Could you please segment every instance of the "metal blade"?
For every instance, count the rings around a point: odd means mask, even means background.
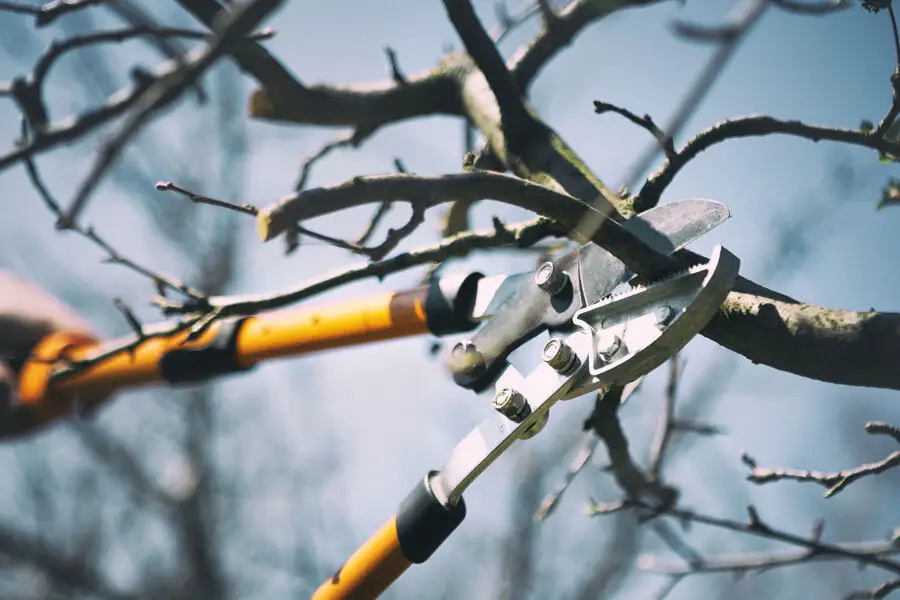
[[[728,219],[730,214],[726,206],[716,201],[701,199],[687,199],[669,203],[652,208],[631,219],[624,222],[624,226],[647,243],[651,248],[668,255],[698,239]],[[499,309],[518,289],[523,282],[532,277],[532,272],[510,275],[501,275],[485,277],[478,282],[475,302],[472,317],[472,321],[483,321],[494,315]]]

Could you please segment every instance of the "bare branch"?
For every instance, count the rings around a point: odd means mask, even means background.
[[[154,187],[159,191],[173,191],[186,197],[195,203],[216,206],[244,214],[255,216],[260,212],[257,208],[249,204],[243,204],[239,205],[229,202],[201,195],[168,181],[158,181]]]
[[[767,0],[755,0],[748,9],[738,13],[731,23],[723,27],[708,29],[704,33],[694,26],[692,31],[685,31],[685,25],[681,24],[681,35],[693,33],[695,39],[706,36],[707,40],[716,42],[719,46],[684,96],[679,101],[675,113],[664,128],[670,138],[678,136],[725,69],[742,42],[762,16],[769,5]],[[652,146],[636,160],[621,186],[627,189],[633,189],[652,166],[659,153],[658,148]],[[654,205],[660,198],[650,199],[653,203],[645,203],[640,196],[635,202],[635,210],[640,211]],[[740,8],[748,6],[745,2]],[[676,23],[676,31],[680,27]]]
[[[225,52],[227,44],[234,38],[242,38],[282,4],[285,0],[254,0],[240,5],[219,24],[213,38],[205,48],[188,56],[183,67],[174,71],[169,77],[155,81],[139,101],[135,111],[129,116],[118,132],[102,147],[92,168],[80,186],[71,204],[57,224],[58,228],[65,229],[73,226],[91,194],[127,144],[148,122],[153,113],[170,104]]]
[[[885,546],[878,547],[884,552],[869,552],[875,548],[868,546],[857,546],[850,544],[834,544],[823,542],[815,531],[811,537],[804,537],[774,528],[761,520],[757,510],[753,505],[748,505],[749,521],[743,522],[710,516],[686,509],[670,508],[663,513],[684,522],[696,523],[736,532],[774,540],[803,548],[808,557],[842,559],[876,567],[894,573],[900,573],[900,563],[889,559],[888,555],[900,549],[894,542],[890,542],[894,550],[890,550]],[[648,504],[633,500],[626,500],[625,504],[631,507],[653,508]],[[686,571],[676,568],[666,569],[665,573],[680,574],[688,574],[693,571]],[[643,559],[646,566],[649,559]],[[866,551],[860,552],[860,548]]]
[[[677,353],[670,361],[670,371],[666,389],[663,409],[660,413],[658,428],[651,449],[649,466],[646,472],[649,478],[656,481],[660,480],[663,464],[666,457],[666,451],[674,430],[677,390],[683,367],[683,361]]]
[[[866,432],[872,435],[887,435],[891,437],[899,443],[900,443],[900,427],[881,422],[870,422],[865,425]]]
[[[133,312],[122,299],[117,297],[113,301],[114,306],[122,315],[128,324],[135,336],[140,340],[144,339],[143,327],[139,320]]]
[[[72,229],[80,235],[88,239],[108,254],[104,262],[121,265],[151,280],[157,287],[159,293],[163,294],[166,288],[180,293],[198,303],[202,303],[206,299],[204,294],[171,277],[160,274],[136,263],[118,252],[90,226],[83,227],[78,226]],[[34,187],[45,204],[54,216],[60,218],[62,213],[60,205],[53,197],[43,180],[33,159],[29,154],[23,158],[26,171]],[[28,137],[27,126],[23,120],[22,134],[24,139]]]
[[[860,479],[867,476],[880,474],[892,468],[900,466],[900,450],[892,453],[881,461],[862,465],[853,469],[832,473],[806,470],[761,468],[753,458],[746,454],[742,455],[742,461],[751,469],[751,473],[747,476],[747,480],[757,484],[762,484],[785,480],[792,480],[802,482],[812,482],[828,488],[824,495],[827,499],[835,495],[851,484]],[[880,427],[868,428],[869,433],[887,433],[892,436],[894,433]]]
[[[297,192],[305,190],[313,165],[336,149],[346,147],[358,147],[369,134],[363,130],[357,129],[347,134],[340,136],[325,144],[317,151],[303,160],[301,169],[301,173],[295,188]]]
[[[451,22],[462,40],[469,55],[483,74],[496,99],[500,112],[503,132],[508,138],[527,136],[534,127],[534,122],[525,107],[523,93],[502,59],[494,43],[484,29],[475,12],[470,0],[444,0],[444,4]]]
[[[594,0],[573,0],[558,12],[553,19],[546,21],[543,29],[538,36],[517,50],[509,62],[509,66],[513,73],[519,88],[524,91],[528,89],[543,67],[560,51],[572,43],[577,35],[589,25],[621,9],[643,6],[657,3],[662,0],[634,0],[598,2]]]
[[[500,0],[495,3],[495,15],[500,25],[489,35],[495,44],[499,44],[510,34],[533,17],[540,13],[540,6],[536,3],[525,7],[515,14],[510,14],[507,4],[504,0]]]
[[[628,110],[611,104],[599,101],[594,101],[595,109],[595,114],[602,114],[606,112],[614,112],[622,116],[637,125],[648,131],[658,141],[666,156],[670,158],[675,152],[672,138],[666,135],[655,123],[649,115],[645,115],[640,117]]]
[[[465,232],[437,243],[408,251],[384,260],[344,269],[278,294],[241,297],[214,297],[210,299],[213,306],[219,308],[224,316],[233,316],[256,313],[260,311],[284,307],[346,284],[371,277],[383,278],[391,274],[416,266],[463,256],[474,250],[492,248],[511,244],[524,247],[530,246],[547,237],[562,237],[565,231],[557,224],[547,218],[539,218],[514,226],[507,226],[502,236],[494,229]]]
[[[871,148],[889,154],[900,154],[900,144],[861,131],[826,127],[806,124],[795,120],[789,121],[781,120],[765,115],[744,117],[723,121],[698,134],[689,141],[670,158],[663,167],[647,180],[640,191],[635,202],[636,210],[643,210],[656,204],[665,189],[684,166],[702,152],[717,144],[727,140],[748,137],[757,137],[778,134],[789,135],[817,142],[824,140]]]
[[[854,3],[850,0],[829,0],[817,2],[805,2],[794,0],[768,0],[769,2],[786,11],[798,14],[815,15],[824,15],[850,8]]]
[[[720,555],[704,559],[700,562],[688,565],[652,555],[644,555],[639,558],[639,567],[645,571],[673,576],[734,571],[744,572],[759,571],[816,561],[846,560],[846,554],[862,557],[885,558],[900,553],[900,546],[888,541],[845,543],[837,545],[845,554],[820,554],[807,548],[776,551]]]
[[[586,421],[584,425],[585,430],[591,430],[603,441],[607,449],[611,465],[610,469],[618,485],[626,493],[626,503],[632,499],[639,499],[644,503],[655,507],[648,513],[642,514],[641,520],[647,520],[671,506],[677,499],[678,494],[676,490],[650,478],[634,461],[630,454],[628,442],[618,418],[618,409],[621,403],[622,387],[614,386],[604,394],[598,394],[593,412]]]
[[[869,590],[864,590],[855,592],[847,596],[847,600],[852,600],[881,599],[886,597],[894,591],[900,590],[900,578],[896,578],[885,582]]]
[[[4,11],[35,16],[35,23],[37,27],[43,27],[50,24],[58,18],[70,13],[107,2],[107,0],[52,0],[41,5],[29,4],[18,2],[6,1],[0,2],[0,11]]]
[[[391,46],[385,46],[384,51],[389,62],[391,77],[395,84],[402,86],[408,83],[405,76],[401,70],[396,52]]]

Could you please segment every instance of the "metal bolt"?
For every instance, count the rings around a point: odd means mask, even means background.
[[[548,341],[543,350],[541,359],[560,374],[567,374],[573,369],[578,361],[578,357],[568,345],[560,339],[555,338]]]
[[[530,412],[530,408],[524,396],[516,390],[505,388],[498,391],[492,401],[493,407],[499,412],[514,422],[520,422],[526,418]]]
[[[657,308],[654,313],[655,317],[656,325],[659,329],[664,329],[671,322],[675,312],[673,308],[667,305],[664,305]]]
[[[608,343],[602,346],[598,343],[598,353],[603,360],[608,360],[621,348],[622,342],[621,338],[617,335],[614,335],[612,339]]]
[[[543,430],[547,423],[549,418],[549,411],[542,413],[528,429],[518,435],[519,439],[524,440],[532,438]]]
[[[451,364],[455,372],[463,374],[475,374],[481,369],[485,368],[485,363],[484,358],[471,341],[468,340],[457,343],[451,351]]]
[[[568,278],[564,272],[558,268],[553,262],[548,261],[541,264],[538,268],[534,276],[534,281],[539,288],[551,295],[556,295],[562,291]]]

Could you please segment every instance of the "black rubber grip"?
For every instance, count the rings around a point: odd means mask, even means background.
[[[196,348],[179,348],[168,352],[160,359],[159,368],[162,379],[171,384],[186,384],[203,381],[219,376],[248,371],[254,367],[243,367],[238,360],[236,343],[240,328],[248,317],[242,317],[233,319],[219,321],[218,329],[215,337],[207,346]]]
[[[413,490],[400,505],[396,517],[398,541],[402,552],[410,562],[418,564],[425,562],[462,522],[466,515],[466,507],[462,498],[456,506],[444,506],[434,495],[429,481],[438,473],[432,470]]]
[[[441,290],[439,277],[432,277],[428,287],[425,303],[425,311],[427,318],[427,325],[430,332],[437,336],[441,336],[469,331],[475,328],[477,323],[470,318],[476,301],[478,281],[484,276],[480,273],[473,273],[464,279],[451,303]]]

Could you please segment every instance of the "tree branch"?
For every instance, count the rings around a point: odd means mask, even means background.
[[[732,139],[780,134],[795,136],[817,142],[824,140],[871,148],[889,154],[900,154],[900,144],[861,131],[810,125],[795,120],[787,121],[764,115],[742,117],[724,121],[703,131],[690,140],[669,159],[664,166],[646,181],[635,200],[635,208],[639,211],[655,205],[665,189],[684,166],[702,152],[719,143]]]
[[[469,0],[444,0],[444,4],[450,19],[474,63],[483,74],[495,98],[500,111],[502,130],[508,139],[518,136],[524,137],[529,135],[534,127],[534,123],[525,107],[523,94],[504,62],[495,45],[481,24]]]
[[[900,371],[893,368],[890,358],[900,353],[900,314],[835,310],[806,304],[739,277],[734,290],[702,334],[755,362],[799,375],[833,383],[900,389]],[[393,200],[413,202],[424,210],[445,201],[491,199],[512,204],[555,219],[569,231],[592,209],[588,204],[565,194],[509,175],[485,172],[471,172],[433,177],[394,175],[356,178],[338,186],[312,189],[286,197],[269,207],[261,209],[257,224],[261,240],[271,240],[295,222],[365,204]],[[614,222],[598,231],[593,240],[624,261],[637,273],[646,272],[646,265],[660,256],[642,243],[620,235],[624,230]],[[704,257],[682,250],[671,260],[685,266],[707,261]]]
[[[138,102],[135,110],[111,139],[103,145],[92,168],[81,184],[71,204],[57,224],[58,228],[65,229],[73,226],[91,194],[127,144],[149,121],[152,115],[165,106],[170,104],[225,52],[228,45],[232,43],[240,44],[240,40],[281,5],[285,0],[254,0],[241,5],[216,23],[213,37],[205,48],[189,55],[181,68],[175,70],[169,77],[155,81]]]
[[[672,138],[666,135],[655,123],[649,115],[645,115],[641,117],[630,111],[624,108],[600,101],[594,101],[595,111],[596,114],[603,114],[607,112],[613,112],[622,116],[650,133],[658,141],[660,146],[664,151],[667,158],[671,158],[675,153],[675,151]]]
[[[856,481],[867,476],[880,474],[892,468],[900,466],[900,450],[892,453],[882,460],[874,463],[864,464],[855,468],[834,473],[805,470],[760,468],[755,460],[745,453],[742,457],[742,462],[751,469],[751,473],[747,476],[747,480],[757,484],[762,484],[785,480],[816,483],[826,488],[825,498],[832,497]],[[868,433],[889,435],[896,438],[900,438],[900,431],[895,427],[882,423],[869,423],[866,427]]]
[[[887,546],[875,547],[867,545],[839,544],[826,543],[821,540],[821,526],[816,527],[811,537],[800,536],[774,528],[762,520],[757,510],[752,504],[747,507],[749,519],[744,522],[706,515],[690,510],[671,507],[664,514],[684,522],[706,525],[726,530],[774,540],[802,548],[810,558],[822,559],[826,558],[848,560],[862,564],[869,565],[894,573],[900,573],[900,563],[890,559],[889,555],[894,553]],[[637,506],[646,509],[653,508],[649,504],[632,501],[625,501],[625,508]],[[678,575],[688,574],[675,568],[664,571],[669,574]],[[594,506],[589,506],[589,513],[598,515],[607,514],[607,510],[596,512]],[[652,566],[645,557],[642,568],[646,568]],[[894,549],[900,550],[895,539],[890,542]],[[884,552],[872,552],[880,549]]]
[[[621,9],[656,4],[662,0],[573,0],[557,13],[553,19],[545,21],[544,28],[537,37],[519,49],[508,63],[520,90],[527,91],[543,67],[560,51],[572,43],[577,35],[589,25]]]
[[[107,0],[53,0],[40,5],[28,4],[8,1],[0,2],[0,10],[21,14],[35,15],[35,25],[40,28],[50,24],[60,17],[79,10],[107,2]]]
[[[821,554],[805,548],[766,552],[743,553],[710,557],[691,565],[682,564],[651,555],[644,555],[639,558],[639,567],[645,571],[673,576],[723,572],[759,572],[771,569],[816,561],[846,560],[847,554],[863,557],[886,558],[900,553],[900,546],[890,541],[878,541],[876,542],[844,543],[835,545],[842,550],[843,554]]]
[[[212,305],[220,310],[223,316],[249,315],[265,310],[284,307],[346,284],[372,277],[381,279],[388,275],[416,266],[464,256],[472,251],[507,246],[528,247],[547,237],[564,237],[564,229],[549,219],[540,217],[514,226],[506,226],[502,233],[494,229],[465,232],[443,240],[439,243],[425,246],[396,255],[384,260],[343,269],[290,290],[276,294],[239,297],[214,297],[210,299]]]

